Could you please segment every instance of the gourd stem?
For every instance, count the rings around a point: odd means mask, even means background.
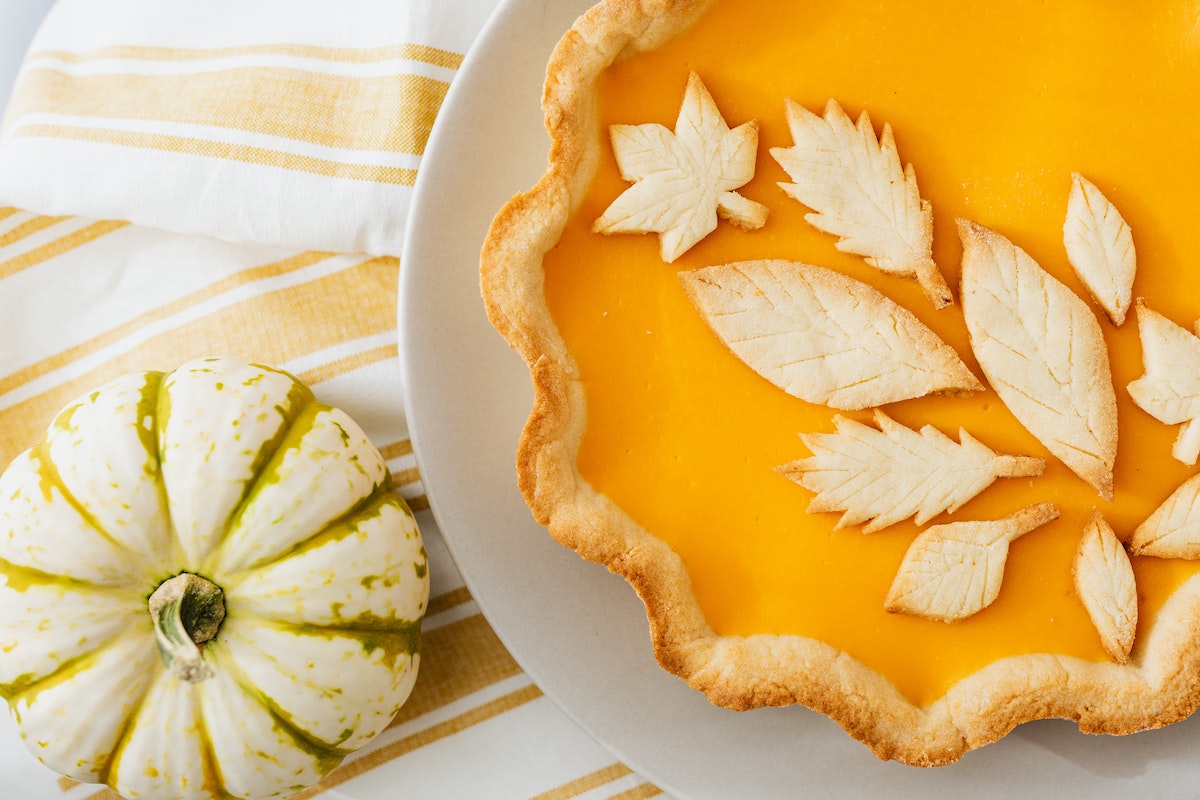
[[[149,598],[148,605],[154,626],[157,644],[162,658],[169,671],[181,680],[195,682],[210,677],[213,672],[203,659],[200,645],[214,637],[225,615],[222,590],[214,583],[192,573],[182,573],[161,584]]]

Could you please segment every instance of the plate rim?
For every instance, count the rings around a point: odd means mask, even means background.
[[[418,354],[425,330],[417,326],[428,322],[428,310],[421,311],[417,285],[425,267],[430,224],[423,201],[437,191],[446,171],[440,160],[457,145],[451,133],[460,105],[468,101],[479,73],[515,43],[538,37],[539,45],[553,44],[566,29],[547,28],[545,0],[504,0],[492,14],[452,84],[431,134],[418,176],[404,246],[398,299],[400,356],[405,409],[409,410],[409,425],[416,461],[425,481],[426,465],[441,461],[426,435],[429,419],[422,416],[416,390],[425,376],[418,365],[429,353]],[[1062,722],[1048,721],[1029,723],[983,750],[968,754],[961,762],[937,769],[929,781],[912,774],[929,772],[876,760],[865,747],[853,741],[825,719],[803,708],[731,712],[716,710],[720,714],[755,714],[773,732],[794,726],[816,730],[826,740],[820,750],[840,765],[850,765],[858,775],[870,773],[870,786],[893,789],[892,796],[927,796],[930,789],[971,788],[971,796],[992,796],[990,789],[1002,789],[993,796],[1011,796],[1009,765],[1034,751],[1053,755],[1049,766],[1080,757],[1070,743],[1083,736],[1069,726],[1064,756]],[[506,647],[547,696],[587,733],[634,770],[663,789],[681,797],[721,797],[692,785],[671,766],[665,768],[654,752],[631,750],[628,741],[614,741],[611,726],[597,721],[594,706],[581,706],[578,699],[549,667],[544,654],[530,649],[530,639],[514,628],[505,599],[490,595],[490,589],[476,593],[476,587],[484,584],[468,551],[472,545],[459,527],[462,517],[448,506],[452,501],[441,488],[441,468],[430,469],[425,485],[431,508],[451,555],[484,614]],[[1072,776],[1073,796],[1090,797],[1098,786],[1080,778],[1081,773],[1102,776],[1111,790],[1113,748],[1098,747]],[[1200,736],[1200,729],[1195,722],[1172,725],[1186,730],[1177,737],[1163,731],[1148,734],[1159,739],[1145,744],[1147,733],[1124,738],[1142,741],[1121,749],[1142,752],[1147,759],[1165,743],[1161,737],[1194,739]],[[582,575],[583,560],[551,540],[548,532],[533,523],[526,507],[522,527],[536,526],[546,540],[579,565],[562,566]],[[636,678],[662,685],[660,676],[641,675],[644,662],[631,666]],[[528,377],[527,366],[512,353],[507,365]],[[592,0],[572,0],[566,5],[580,13],[592,5]],[[990,774],[1004,783],[981,787],[977,780]],[[515,470],[509,458],[510,491],[516,494]],[[845,797],[857,797],[870,787],[860,783]],[[1055,782],[1054,790],[1043,796],[1063,797],[1062,784]],[[511,193],[525,191],[532,182],[507,187]],[[644,625],[635,632],[645,640],[644,653],[650,652]],[[478,284],[478,239],[472,270]],[[787,786],[787,780],[773,780],[766,788]],[[708,705],[699,694],[683,687],[700,704]],[[1136,762],[1127,766],[1144,779],[1143,771]],[[1024,796],[1040,796],[1035,785],[1030,785]],[[1173,777],[1187,777],[1200,771],[1200,767],[1190,773],[1163,778],[1170,785]],[[537,142],[543,156],[549,144],[546,138]],[[632,591],[620,580],[620,591],[632,596]],[[1189,749],[1176,744],[1165,749],[1185,752]],[[592,572],[589,587],[601,584]],[[729,723],[731,728],[745,731],[745,725]],[[707,719],[708,709],[700,709],[697,716]],[[773,778],[795,778],[793,771]],[[482,299],[477,297],[478,312],[482,312]],[[501,337],[493,329],[492,334],[498,344]],[[1039,769],[1028,771],[1047,778]],[[796,716],[808,721],[795,724]],[[534,28],[541,38],[528,32]],[[588,563],[585,568],[602,569]],[[1140,789],[1150,788],[1142,780]]]

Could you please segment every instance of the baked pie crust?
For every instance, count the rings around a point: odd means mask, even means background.
[[[738,710],[797,704],[825,713],[880,757],[919,766],[943,765],[1000,738],[1021,722],[1053,716],[1075,720],[1084,732],[1124,734],[1173,723],[1190,715],[1200,702],[1200,583],[1190,566],[1145,573],[1169,578],[1165,599],[1139,618],[1124,541],[1134,533],[1123,516],[1115,526],[1090,510],[1081,518],[1064,581],[1077,587],[1078,618],[1091,614],[1095,644],[1088,655],[1022,650],[995,659],[921,698],[847,650],[813,635],[774,630],[717,632],[698,596],[688,560],[589,480],[579,465],[590,418],[588,383],[548,300],[545,262],[581,209],[612,143],[601,121],[600,83],[609,67],[660,49],[708,12],[713,0],[609,0],[590,9],[562,38],[549,61],[542,105],[551,142],[546,172],[533,188],[514,197],[496,216],[481,252],[481,289],[491,323],[529,365],[536,396],[516,454],[519,486],[534,516],[560,543],[628,580],[644,602],[658,663],[720,706]],[[1078,174],[1067,174],[1062,199],[1072,198],[1063,246],[1082,281],[1071,289],[1047,274],[1016,244],[976,221],[961,220],[964,281],[960,306],[923,256],[882,280],[918,279],[928,314],[966,314],[972,352],[962,383],[930,386],[919,393],[980,393],[1005,384],[1014,398],[998,393],[1033,437],[995,443],[1008,463],[980,479],[983,492],[996,477],[1035,488],[1044,456],[1049,480],[1087,482],[1094,507],[1104,509],[1123,476],[1117,457],[1116,395],[1138,374],[1110,369],[1105,341],[1124,316],[1134,278],[1128,226],[1096,186]],[[938,626],[988,607],[1006,571],[1003,559],[1016,536],[1031,539],[1060,514],[1055,504],[1031,490],[1003,516],[959,515],[917,532],[930,513],[885,532],[843,530],[837,536],[905,536],[915,566],[878,588],[879,604],[919,625]],[[889,158],[895,143],[889,126],[880,138],[866,115],[842,129]],[[797,203],[804,167],[786,148],[772,150],[794,181],[766,205]],[[888,516],[865,501],[810,508],[812,514],[840,513],[852,524]],[[931,569],[940,581],[956,569],[966,600],[940,598],[918,579]],[[1155,518],[1180,528],[1197,495],[1185,486]],[[680,272],[680,292],[693,276],[737,262],[668,266],[681,252],[672,251],[660,268]],[[1044,395],[1026,371],[1012,369],[1012,354],[1032,356],[1050,384]],[[875,409],[879,436],[916,437],[918,425],[904,426]],[[928,212],[907,164],[896,179],[919,216]],[[778,112],[798,125],[822,121],[779,95]],[[997,296],[996,286],[1020,279],[1036,296]],[[795,430],[793,467],[805,454],[801,437],[832,436],[827,430]],[[775,357],[758,354],[743,361],[765,378]],[[776,260],[772,268],[798,276],[815,267]],[[842,299],[864,296],[852,278],[835,290]],[[804,485],[780,460],[773,479],[786,480]],[[1138,543],[1183,535],[1142,530]],[[965,428],[959,441],[967,445],[989,431]],[[751,121],[733,118],[713,130],[735,131]],[[897,400],[891,396],[848,408],[868,409]],[[1055,396],[1080,406],[1078,413],[1056,407]],[[931,511],[953,513],[969,496]],[[847,427],[851,424],[830,411],[829,426]],[[1073,347],[1060,370],[1061,340]],[[937,447],[960,447],[940,432]],[[1038,418],[1040,403],[1059,416]],[[1038,308],[1038,330],[1024,308]],[[1144,414],[1135,425],[1162,426]],[[881,269],[886,260],[860,252]],[[589,232],[599,239],[630,234]]]

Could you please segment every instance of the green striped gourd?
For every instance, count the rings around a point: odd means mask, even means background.
[[[287,795],[315,782],[386,727],[410,693],[419,665],[419,628],[428,600],[427,564],[420,533],[379,452],[346,413],[315,401],[311,391],[285,372],[228,359],[204,359],[167,373],[149,372],[121,377],[69,404],[53,421],[44,440],[15,459],[0,477],[0,690],[27,746],[44,764],[78,781],[106,783],[128,798],[254,798]]]

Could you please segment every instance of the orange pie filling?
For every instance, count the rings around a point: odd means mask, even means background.
[[[1133,295],[1185,328],[1200,314],[1200,235],[1195,198],[1200,182],[1195,94],[1200,83],[1200,22],[1186,4],[1045,3],[1026,0],[971,9],[950,0],[920,3],[758,2],[718,0],[697,24],[664,47],[620,61],[601,77],[600,124],[675,123],[689,70],[699,73],[730,127],[755,118],[760,124],[756,175],[738,193],[771,209],[765,227],[748,233],[726,223],[670,265],[661,261],[657,235],[595,235],[590,226],[629,184],[622,180],[606,140],[596,177],[558,245],[545,258],[545,291],[550,310],[579,368],[589,419],[577,464],[584,478],[683,557],[702,611],[718,635],[799,634],[831,643],[887,677],[914,703],[928,705],[964,677],[1002,657],[1047,651],[1100,662],[1108,659],[1072,583],[1072,558],[1087,519],[1099,509],[1122,540],[1195,470],[1170,457],[1177,428],[1160,423],[1132,403],[1125,387],[1144,372],[1136,320],[1115,328],[1094,305],[1066,261],[1062,232],[1073,171],[1100,186],[1132,227],[1139,262]],[[888,405],[885,413],[911,428],[931,424],[957,441],[960,426],[998,452],[1046,458],[1042,477],[1001,479],[958,510],[929,522],[999,518],[1033,502],[1054,502],[1062,516],[1012,543],[998,600],[968,619],[949,624],[885,612],[884,598],[917,528],[910,520],[868,535],[853,526],[835,530],[838,513],[808,514],[812,493],[777,473],[776,467],[809,455],[798,434],[832,431],[836,412],[872,424],[871,412],[838,412],[791,397],[744,365],[713,334],[682,291],[677,271],[750,259],[779,258],[825,266],[870,283],[908,309],[957,351],[979,378],[959,303],[935,311],[915,282],[884,275],[834,248],[835,239],[808,226],[805,209],[777,185],[789,180],[768,150],[792,145],[784,111],[786,97],[817,113],[834,97],[853,118],[866,109],[878,131],[888,122],[934,213],[934,256],[949,285],[957,288],[961,253],[955,219],[970,218],[1005,235],[1096,309],[1109,350],[1119,415],[1114,499],[1106,503],[1020,425],[992,390],[959,397],[934,396]],[[1134,556],[1141,630],[1152,624],[1158,607],[1200,564]]]

